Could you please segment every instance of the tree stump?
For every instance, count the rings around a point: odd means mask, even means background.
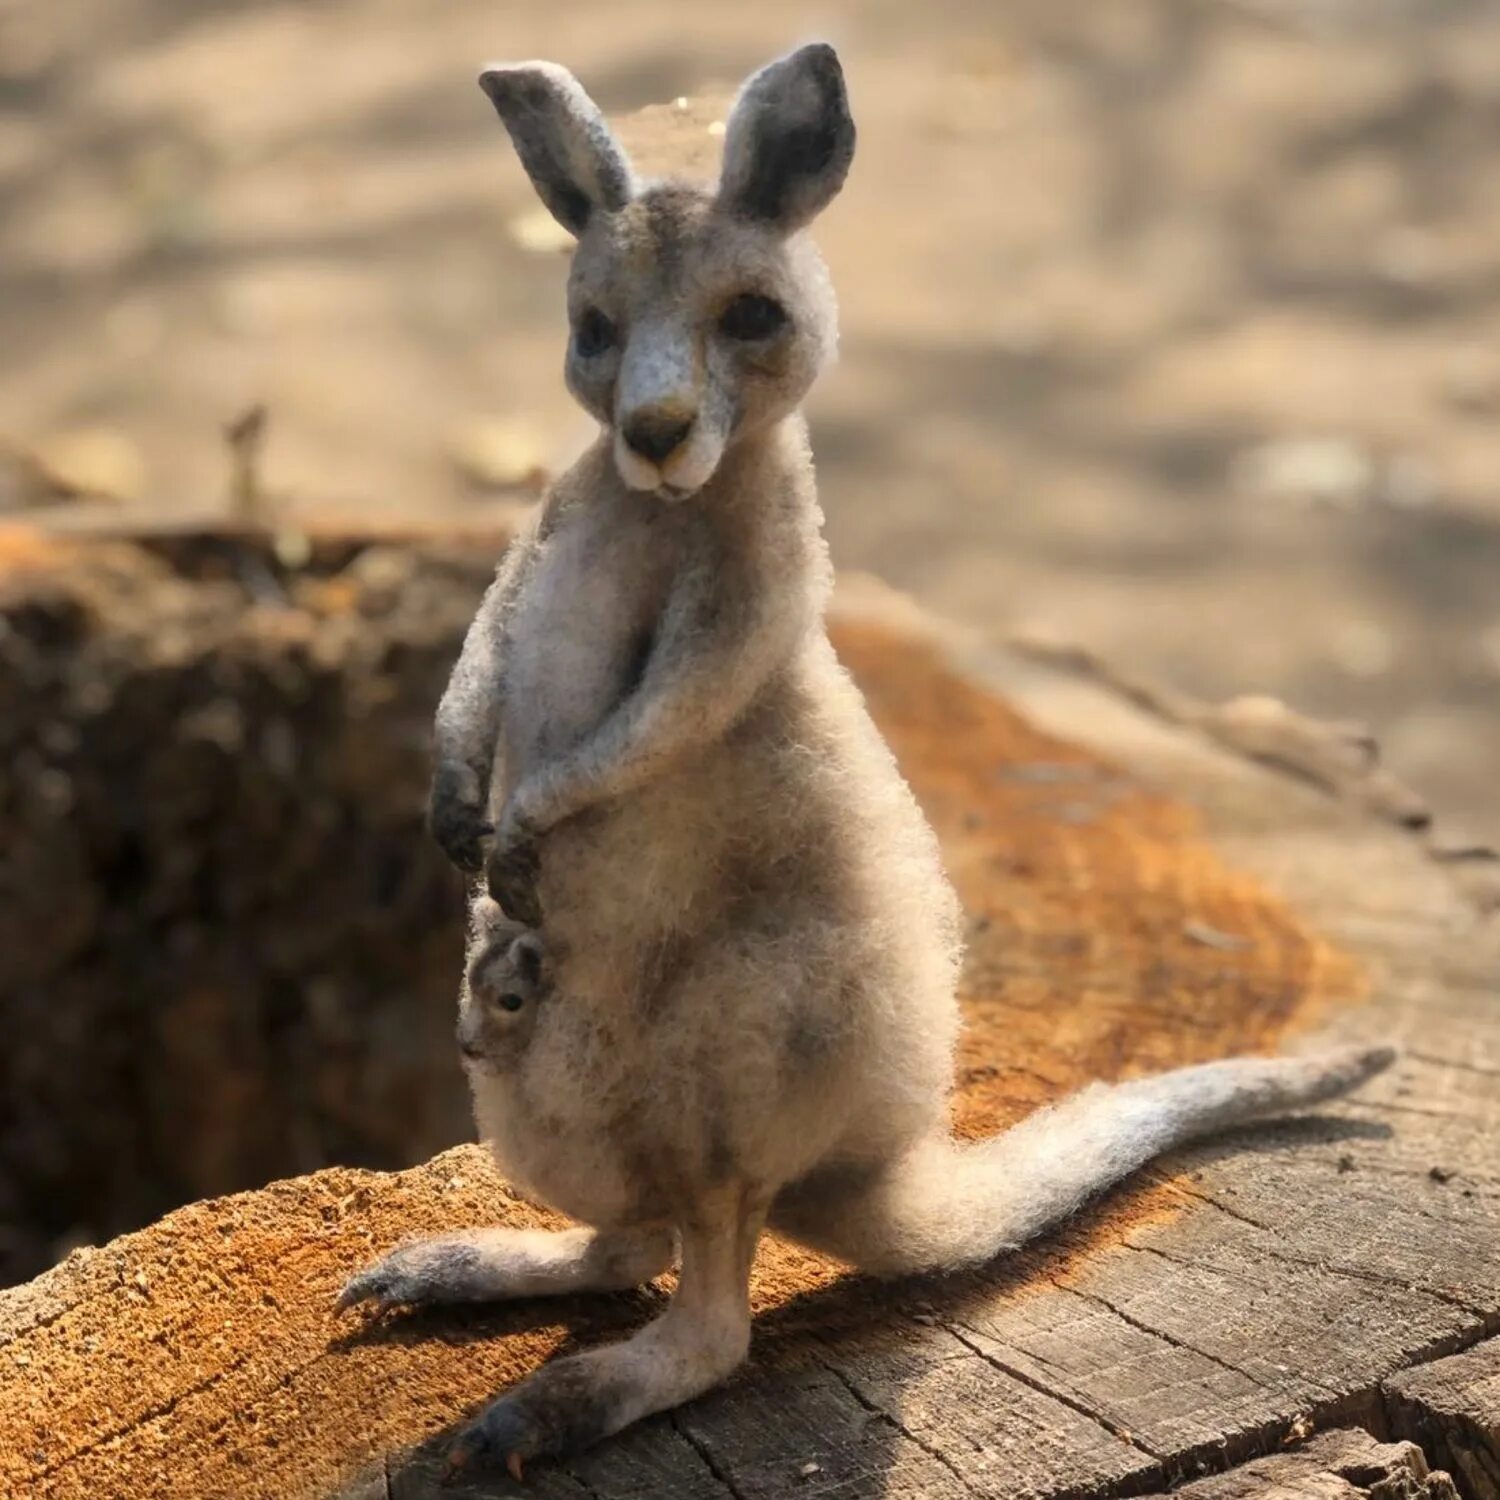
[[[528,1488],[551,1497],[1048,1497],[1149,1495],[1190,1480],[1201,1495],[1493,1497],[1500,1414],[1493,1336],[1500,1332],[1500,948],[1482,856],[1453,860],[1405,799],[1373,795],[1369,753],[1319,755],[1319,786],[1261,761],[1298,762],[1291,747],[1332,743],[1299,720],[1298,735],[1247,740],[1054,651],[1004,649],[952,633],[876,587],[847,585],[836,604],[833,635],[937,829],[971,924],[954,1126],[968,1135],[994,1131],[1076,1085],[1239,1052],[1392,1040],[1404,1050],[1400,1064],[1350,1101],[1173,1154],[1029,1250],[975,1273],[881,1285],[773,1239],[758,1257],[753,1356],[729,1386],[562,1465],[537,1465]],[[498,1180],[480,1149],[462,1146],[396,1175],[341,1168],[186,1207],[0,1296],[0,1493],[59,1500],[122,1496],[394,1499],[520,1493],[504,1475],[445,1492],[436,1487],[444,1434],[478,1405],[562,1347],[617,1336],[656,1312],[664,1290],[377,1320],[331,1315],[332,1296],[350,1271],[401,1238],[463,1224],[552,1222]],[[399,549],[386,622],[418,599],[454,593],[452,565],[419,544]],[[275,608],[317,621],[344,572],[332,566]],[[433,631],[425,691],[439,691],[445,627]]]

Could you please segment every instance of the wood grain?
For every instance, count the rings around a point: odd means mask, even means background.
[[[1074,1083],[1250,1048],[1305,1048],[1325,1039],[1398,1041],[1405,1060],[1355,1101],[1176,1154],[1028,1252],[969,1276],[878,1286],[787,1245],[767,1244],[756,1270],[757,1327],[750,1365],[726,1388],[563,1467],[537,1467],[531,1491],[557,1497],[1137,1496],[1210,1474],[1283,1486],[1202,1493],[1446,1496],[1443,1482],[1383,1453],[1376,1468],[1326,1462],[1331,1438],[1271,1470],[1243,1468],[1321,1432],[1442,1429],[1484,1454],[1463,1381],[1423,1377],[1500,1330],[1500,939],[1442,864],[1400,827],[1147,714],[1098,683],[954,635],[868,588],[841,599],[836,636],[937,825],[974,926],[957,1120],[970,1133],[997,1128]],[[619,1335],[652,1314],[664,1291],[366,1324],[333,1322],[328,1302],[346,1272],[396,1239],[457,1223],[549,1221],[496,1180],[481,1152],[463,1147],[405,1174],[331,1170],[254,1193],[193,1205],[0,1297],[0,1492],[48,1500],[110,1496],[433,1498],[444,1431],[557,1348]],[[503,1478],[468,1493],[510,1494]]]

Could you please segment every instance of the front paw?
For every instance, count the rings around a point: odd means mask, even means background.
[[[433,781],[429,809],[429,828],[436,841],[453,864],[466,873],[477,873],[484,864],[484,842],[494,830],[485,817],[484,796],[477,777],[469,767],[450,762],[439,766]]]
[[[542,913],[537,888],[539,873],[539,859],[536,843],[529,838],[516,842],[500,843],[492,850],[486,869],[488,892],[511,920],[532,928],[539,928],[542,924]]]

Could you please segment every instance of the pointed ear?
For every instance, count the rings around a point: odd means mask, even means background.
[[[741,91],[727,124],[718,202],[723,209],[741,217],[771,223],[788,233],[806,224],[829,203],[842,186],[854,153],[855,129],[849,110],[842,70],[835,50],[826,44],[808,44],[751,76]]]
[[[534,934],[527,932],[516,938],[512,943],[508,954],[509,960],[526,982],[534,985],[540,983],[543,966],[543,950],[539,940]]]
[[[629,162],[606,123],[603,114],[569,71],[551,62],[489,65],[480,75],[479,84],[493,102],[540,197],[557,220],[575,236],[581,233],[595,209],[610,211],[621,209],[633,196],[634,186]]]

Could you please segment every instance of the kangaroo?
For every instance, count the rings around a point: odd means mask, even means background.
[[[627,1341],[552,1361],[492,1404],[453,1440],[454,1467],[567,1453],[714,1387],[746,1357],[750,1261],[766,1226],[869,1272],[896,1274],[979,1263],[1024,1243],[1160,1152],[1213,1130],[1345,1093],[1390,1063],[1389,1049],[1347,1050],[1303,1059],[1233,1059],[1084,1091],[988,1141],[960,1145],[949,1137],[960,913],[932,832],[824,632],[831,575],[800,402],[835,351],[835,304],[826,269],[803,230],[842,187],[856,138],[837,55],[824,44],[803,47],[749,78],[728,118],[718,185],[638,180],[599,110],[567,70],[546,62],[491,66],[480,77],[545,205],[577,239],[568,285],[567,385],[602,429],[508,550],[471,628],[437,715],[431,829],[457,866],[478,875],[511,920],[541,928],[548,988],[504,1067],[470,1067],[477,1126],[511,1181],[586,1226],[559,1233],[491,1227],[402,1246],[351,1280],[340,1303],[429,1304],[635,1287],[680,1261],[680,1279],[665,1315]]]

